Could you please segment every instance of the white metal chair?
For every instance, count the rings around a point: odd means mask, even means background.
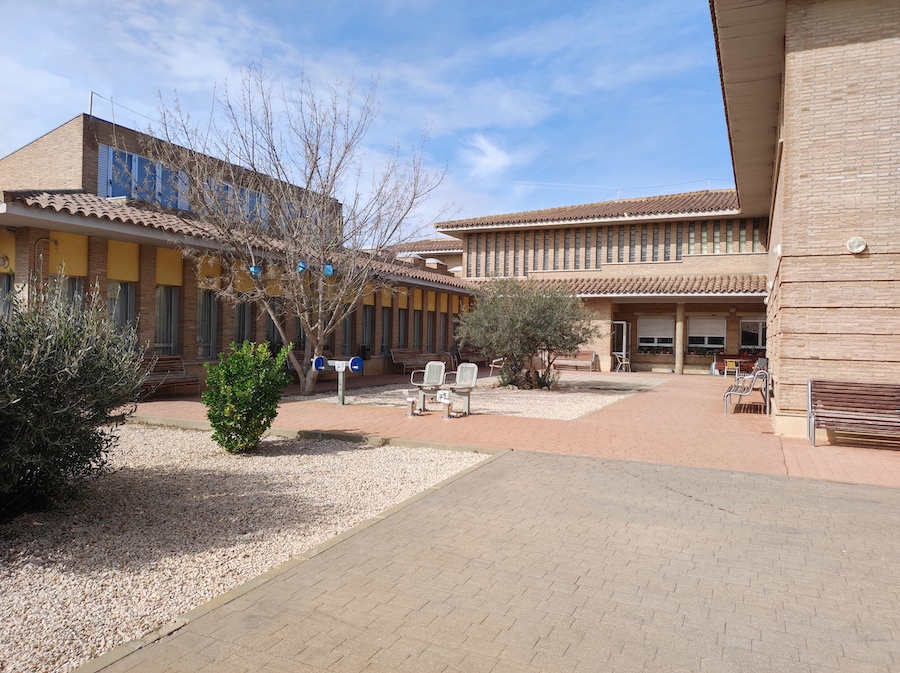
[[[472,363],[462,363],[455,372],[451,372],[447,373],[446,378],[453,377],[452,382],[445,382],[444,389],[448,390],[462,399],[460,411],[468,415],[470,412],[470,393],[475,388],[477,383],[478,369],[477,365]]]
[[[495,368],[499,370],[503,367],[504,358],[496,358],[491,361],[489,365],[490,377],[493,378],[493,372]]]
[[[440,361],[430,361],[426,364],[425,369],[415,370],[411,373],[410,383],[418,389],[418,411],[426,411],[426,398],[429,393],[432,395],[438,391],[444,383],[446,366],[444,362]],[[421,375],[417,381],[417,375]]]
[[[631,367],[630,358],[624,355],[620,354],[615,354],[617,362],[615,372],[625,371],[630,372],[632,371]]]

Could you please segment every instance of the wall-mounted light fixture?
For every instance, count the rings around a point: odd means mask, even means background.
[[[0,268],[5,268],[9,266],[9,259],[8,257],[4,255],[0,255]]]
[[[858,236],[854,236],[849,239],[846,244],[847,249],[853,254],[858,254],[863,252],[867,247],[867,243],[864,238]]]

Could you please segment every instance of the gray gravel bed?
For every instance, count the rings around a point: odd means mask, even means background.
[[[139,638],[204,602],[329,539],[356,524],[484,459],[485,455],[420,448],[375,447],[338,441],[268,439],[259,452],[248,456],[230,456],[212,442],[209,432],[135,425],[120,428],[121,439],[111,458],[112,472],[91,483],[81,500],[54,512],[24,515],[0,527],[0,671],[22,673],[29,671],[65,672],[123,642]]]

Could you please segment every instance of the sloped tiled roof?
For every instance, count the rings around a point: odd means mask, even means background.
[[[551,287],[567,286],[571,291],[580,296],[613,296],[630,295],[641,296],[650,295],[655,296],[729,294],[765,294],[766,278],[764,274],[724,274],[722,275],[701,275],[601,278],[543,279],[534,280],[539,285]],[[473,285],[484,281],[472,281]]]
[[[4,193],[4,199],[17,201],[27,206],[60,212],[155,229],[171,234],[202,238],[209,238],[210,232],[200,222],[191,218],[186,214],[179,215],[141,206],[139,202],[122,199],[109,199],[81,191],[67,190],[36,191],[9,191]]]
[[[723,213],[738,213],[738,202],[735,190],[707,190],[695,192],[609,201],[508,214],[497,215],[444,222],[435,226],[440,231],[453,231],[463,229],[501,227],[505,226],[591,220],[601,221],[647,217],[685,217]]]
[[[209,240],[213,238],[212,231],[186,213],[179,215],[154,209],[135,202],[122,199],[108,199],[96,195],[73,190],[27,191],[5,191],[3,197],[5,201],[15,201],[32,208],[103,220],[157,230],[170,234]],[[380,262],[376,266],[377,272],[404,278],[465,289],[467,283],[454,276],[440,273],[434,270],[403,263]]]
[[[428,253],[426,252],[443,253],[462,252],[462,245],[460,240],[452,237],[442,237],[442,238],[422,240],[406,243],[396,246],[395,251],[401,252]]]
[[[411,282],[416,280],[450,286],[465,290],[469,290],[470,286],[467,281],[450,274],[442,273],[429,268],[424,268],[400,262],[385,262],[375,267],[378,271],[387,275],[397,276],[401,278],[408,278]]]

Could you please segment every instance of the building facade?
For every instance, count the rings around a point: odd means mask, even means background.
[[[808,379],[886,382],[900,382],[900,216],[896,205],[900,194],[900,4],[889,0],[783,0],[749,3],[739,0],[713,0],[711,5],[741,213],[770,218],[767,288],[768,351],[774,382],[774,423],[777,434],[804,435]]]
[[[765,355],[765,290],[767,218],[741,218],[733,189],[612,201],[441,223],[437,229],[461,240],[463,276],[474,284],[495,277],[528,278],[549,284],[564,284],[582,299],[593,315],[601,336],[588,346],[597,353],[602,372],[616,368],[618,355],[629,359],[633,370],[687,372],[708,372],[717,355],[741,353],[758,356]]]
[[[140,154],[147,136],[87,115],[80,115],[0,161],[0,292],[22,291],[31,274],[51,275],[62,273],[74,296],[96,283],[117,323],[135,322],[141,342],[154,352],[183,355],[187,369],[203,377],[203,363],[216,360],[232,341],[267,341],[279,345],[280,337],[267,313],[253,304],[227,304],[217,299],[208,284],[222,272],[214,261],[199,263],[181,256],[184,245],[208,247],[214,257],[215,243],[204,237],[203,223],[190,216],[177,191],[168,188],[178,180],[163,180],[167,169]],[[382,275],[392,289],[369,292],[333,336],[329,348],[337,358],[366,354],[365,375],[391,370],[387,353],[393,347],[416,347],[429,352],[451,351],[454,317],[467,307],[469,294],[463,282],[448,273],[411,260],[409,264],[391,264]],[[297,348],[304,342],[298,320],[287,317],[283,328]],[[139,186],[137,176],[151,176]],[[146,207],[145,201],[155,201],[156,207]],[[127,162],[127,172],[116,168]]]

